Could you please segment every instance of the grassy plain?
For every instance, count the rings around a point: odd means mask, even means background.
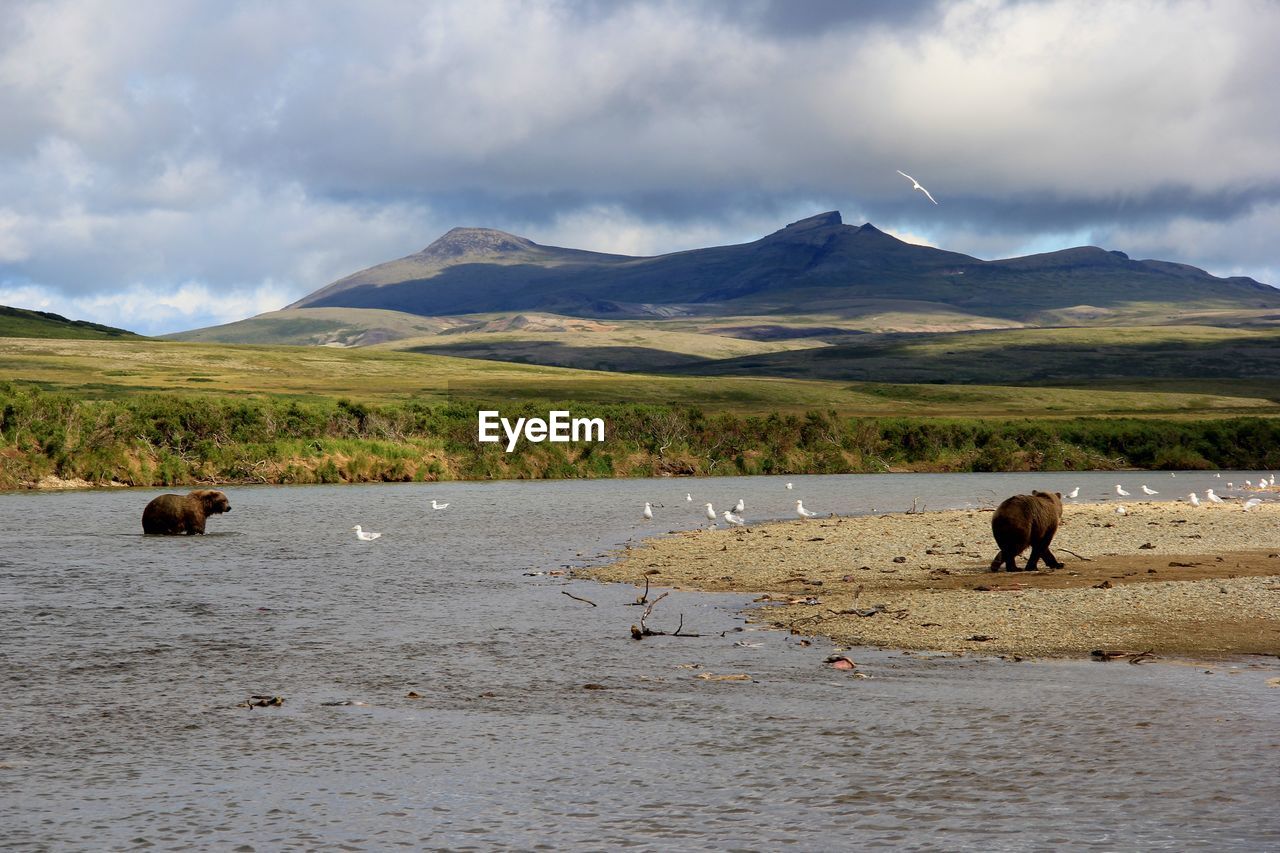
[[[439,402],[457,398],[491,400],[542,400],[695,405],[705,409],[753,413],[831,410],[847,415],[878,416],[1072,417],[1086,415],[1212,416],[1280,414],[1280,404],[1265,397],[1265,382],[1235,394],[1211,382],[1184,391],[1172,380],[1159,390],[1146,391],[1137,386],[1106,390],[1077,388],[946,385],[829,381],[797,378],[672,376],[601,372],[446,357],[368,348],[297,347],[185,343],[147,340],[109,341],[0,338],[0,376],[93,398],[107,398],[159,391],[191,395],[279,395],[310,399],[347,397],[353,400]]]

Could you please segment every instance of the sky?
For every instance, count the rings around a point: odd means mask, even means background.
[[[791,0],[521,2],[517,0],[281,0],[0,1],[0,302],[156,334],[227,322],[278,308],[353,271],[418,251],[454,226],[494,227],[552,245],[643,255],[755,240],[797,219],[836,208],[851,225],[868,221],[904,239],[992,259],[1088,244],[1280,284],[1280,4],[1268,0],[1146,1],[962,0],[942,3]],[[897,170],[914,175],[940,203],[932,205]]]

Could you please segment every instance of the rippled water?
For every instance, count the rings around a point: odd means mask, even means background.
[[[234,849],[358,848],[845,849],[881,844],[905,849],[1144,848],[1258,849],[1280,845],[1280,691],[1264,684],[1280,672],[1273,658],[1207,666],[1000,662],[856,651],[866,681],[821,666],[830,648],[766,631],[734,632],[744,597],[674,594],[654,612],[654,627],[700,632],[702,637],[629,640],[635,589],[525,574],[588,561],[629,538],[695,525],[705,499],[723,508],[743,496],[749,518],[787,516],[797,496],[821,513],[985,503],[1034,486],[1108,495],[1118,480],[1134,491],[1143,478],[1167,497],[1225,483],[1203,474],[903,475],[833,477],[758,478],[227,489],[234,511],[210,521],[206,537],[142,537],[139,518],[153,491],[0,495],[0,846],[24,849],[115,849],[147,846]],[[753,683],[700,681],[686,663],[713,673],[750,673]],[[237,708],[250,694],[282,695],[281,708]],[[373,544],[354,541],[354,523],[386,534]],[[645,500],[659,504],[653,523],[638,518]],[[431,497],[452,502],[446,511],[429,510]],[[594,608],[560,594],[565,590],[598,603]]]

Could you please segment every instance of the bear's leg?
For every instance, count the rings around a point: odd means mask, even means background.
[[[999,560],[1004,563],[1006,570],[1010,572],[1015,572],[1019,571],[1016,562],[1016,558],[1020,552],[1012,549],[1002,549]],[[999,571],[998,565],[994,570]]]
[[[1064,564],[1059,561],[1052,553],[1046,544],[1042,551],[1046,565],[1051,569],[1059,569],[1064,567]]]
[[[1039,562],[1041,558],[1042,550],[1039,545],[1033,545],[1027,562],[1024,569],[1026,571],[1036,571]]]

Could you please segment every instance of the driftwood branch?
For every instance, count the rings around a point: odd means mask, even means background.
[[[635,601],[628,603],[628,606],[642,606],[648,604],[648,596],[650,585],[650,579],[647,574],[644,579],[645,581],[645,586],[643,594],[636,599]]]
[[[1065,552],[1085,562],[1093,561],[1093,559],[1079,554],[1067,548],[1060,546],[1056,549]]]
[[[638,626],[633,624],[630,629],[632,639],[637,640],[652,636],[664,636],[699,637],[699,634],[687,633],[681,633],[683,626],[683,613],[680,614],[678,628],[672,633],[651,629],[646,624],[646,619],[652,614],[653,608],[668,595],[669,591],[663,593],[650,602],[641,616]]]
[[[640,617],[640,624],[643,630],[645,626],[645,621],[651,614],[654,608],[659,603],[670,593],[668,591],[661,594],[650,603]]]
[[[594,607],[599,606],[594,602],[585,598],[577,596],[567,591],[562,590],[561,593],[574,600],[586,603]]]

